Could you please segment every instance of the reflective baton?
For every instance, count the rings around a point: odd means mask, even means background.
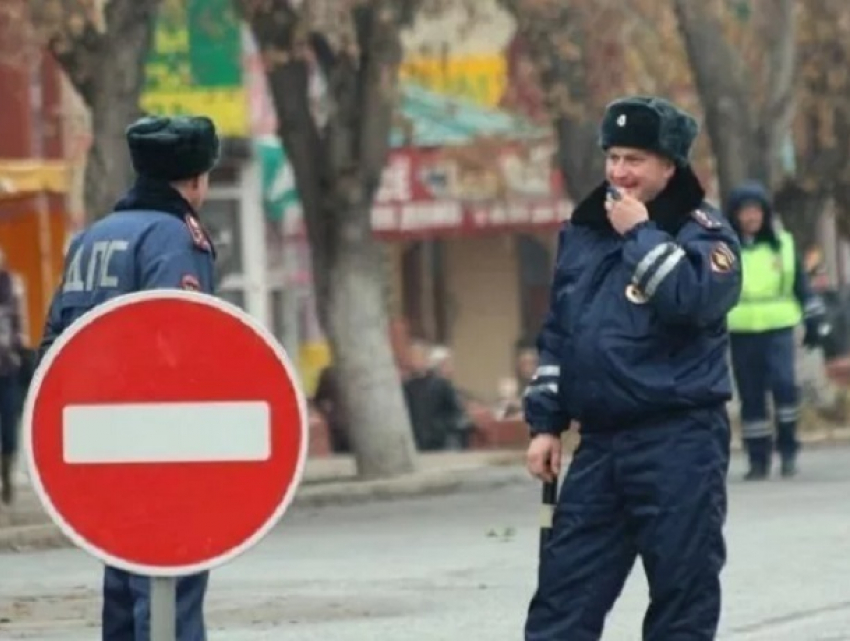
[[[543,483],[542,488],[540,522],[540,544],[539,555],[541,562],[545,546],[551,536],[555,507],[557,502],[558,488],[558,477],[556,476],[553,481]]]

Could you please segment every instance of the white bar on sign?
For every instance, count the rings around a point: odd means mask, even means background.
[[[83,405],[67,406],[63,412],[63,450],[65,462],[69,464],[227,462],[261,461],[270,458],[271,448],[270,408],[266,402],[258,401],[235,402],[193,402]]]

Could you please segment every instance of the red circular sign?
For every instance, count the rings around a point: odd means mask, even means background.
[[[283,515],[301,478],[307,450],[307,424],[305,401],[285,352],[264,329],[240,309],[209,296],[180,290],[155,290],[121,296],[94,309],[68,328],[50,350],[34,378],[24,412],[24,430],[33,485],[52,519],[76,544],[109,565],[152,576],[177,576],[207,569],[226,562],[257,543]]]

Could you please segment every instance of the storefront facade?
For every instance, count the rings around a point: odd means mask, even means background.
[[[23,330],[26,343],[33,345],[40,340],[43,323],[55,284],[62,269],[63,253],[69,230],[66,195],[68,190],[68,169],[64,159],[61,72],[50,58],[45,55],[27,61],[0,61],[0,93],[3,97],[3,114],[0,120],[0,248],[6,260],[6,267],[12,272],[19,296],[23,303]]]

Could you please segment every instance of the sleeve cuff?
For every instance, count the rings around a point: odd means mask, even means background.
[[[626,241],[631,240],[635,240],[640,232],[645,229],[655,229],[657,228],[654,222],[650,220],[642,221],[634,226],[623,235],[623,239]]]
[[[569,428],[570,422],[570,418],[558,416],[546,421],[537,421],[533,424],[529,425],[530,436],[532,437],[543,434],[548,434],[558,437]]]

